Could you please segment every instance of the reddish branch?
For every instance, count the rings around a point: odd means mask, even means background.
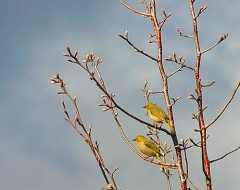
[[[155,36],[158,48],[158,56],[156,61],[158,65],[159,71],[162,78],[163,85],[163,89],[162,91],[164,95],[165,100],[168,111],[169,118],[174,127],[173,115],[172,108],[172,103],[171,105],[168,89],[168,77],[165,72],[164,67],[162,63],[163,58],[162,57],[162,50],[163,50],[162,46],[161,31],[162,27],[166,20],[171,14],[167,15],[163,9],[162,8],[162,12],[165,17],[161,22],[158,21],[157,16],[156,8],[155,4],[155,0],[151,0],[149,7],[145,4],[147,11],[147,13],[142,14],[142,12],[140,12],[132,8],[126,4],[121,0],[119,0],[125,7],[134,12],[141,15],[141,16],[150,18],[154,28],[154,35],[152,36]],[[177,161],[179,177],[180,177],[181,188],[182,190],[186,190],[187,188],[186,178],[185,175],[182,164],[182,159],[181,150],[179,146],[178,145],[178,141],[176,133],[175,132],[171,134],[171,135],[173,142],[175,148]],[[152,59],[152,57],[148,56],[149,57]]]
[[[163,92],[168,111],[169,118],[171,122],[173,125],[174,127],[173,116],[172,107],[169,96],[168,87],[168,77],[165,72],[162,62],[163,58],[162,59],[162,54],[163,46],[162,48],[161,30],[163,25],[162,24],[160,25],[157,18],[156,11],[155,0],[152,0],[151,3],[151,10],[152,10],[150,18],[154,27],[154,32],[156,37],[158,48],[158,61],[157,61],[160,73],[162,78],[163,86]],[[185,175],[182,164],[182,159],[181,150],[179,146],[178,145],[178,141],[176,133],[173,133],[171,137],[172,137],[173,143],[175,148],[177,161],[178,166],[178,170],[180,181],[181,186],[182,190],[186,190],[187,188],[186,180]]]
[[[208,157],[207,148],[207,135],[205,127],[203,114],[202,97],[202,88],[200,75],[201,53],[199,42],[198,33],[197,22],[196,18],[198,17],[200,13],[196,16],[195,13],[193,2],[192,0],[189,0],[190,10],[192,18],[193,27],[194,33],[194,38],[196,50],[196,63],[195,72],[196,88],[195,90],[197,94],[197,99],[196,99],[198,106],[198,112],[197,117],[199,125],[200,131],[201,140],[202,160],[202,168],[205,175],[207,189],[210,190],[212,189],[211,177],[210,168],[210,162]]]
[[[224,107],[216,117],[215,119],[205,126],[203,112],[207,107],[202,105],[203,99],[202,92],[202,88],[210,86],[216,81],[206,85],[201,84],[200,70],[201,62],[201,55],[215,47],[221,42],[227,38],[228,33],[222,36],[219,41],[209,48],[203,51],[200,50],[199,40],[198,36],[197,19],[200,15],[200,14],[206,10],[208,6],[201,7],[198,13],[195,15],[194,4],[195,0],[189,0],[190,10],[192,18],[193,28],[193,36],[185,35],[177,28],[176,29],[182,37],[194,38],[196,50],[196,64],[194,68],[185,65],[185,60],[180,56],[180,61],[177,61],[175,52],[172,57],[167,58],[164,60],[176,62],[181,65],[179,69],[169,75],[166,74],[163,65],[162,50],[163,52],[161,30],[165,22],[171,16],[171,12],[167,15],[164,9],[161,10],[164,17],[163,21],[158,21],[155,3],[155,0],[151,0],[150,4],[148,5],[145,0],[139,0],[146,8],[146,13],[138,11],[124,3],[122,0],[117,0],[127,8],[135,13],[140,15],[145,18],[149,18],[153,25],[154,33],[149,36],[157,39],[151,42],[157,42],[158,49],[157,58],[149,55],[142,50],[138,49],[128,38],[128,31],[125,32],[125,37],[119,33],[120,37],[126,41],[138,52],[151,59],[157,63],[163,84],[163,90],[159,92],[154,92],[157,93],[163,93],[171,123],[174,126],[173,114],[172,107],[180,97],[175,100],[172,97],[173,103],[171,104],[168,88],[168,78],[180,71],[185,67],[194,71],[196,86],[195,91],[197,95],[195,97],[191,92],[189,95],[189,99],[195,100],[198,106],[198,110],[197,114],[193,114],[193,118],[198,120],[199,130],[194,130],[200,133],[201,138],[199,143],[196,143],[190,138],[186,141],[182,140],[182,145],[178,143],[176,132],[171,133],[167,130],[144,121],[137,117],[131,114],[120,106],[117,103],[114,99],[114,94],[108,92],[97,66],[103,61],[98,59],[96,63],[94,61],[94,54],[92,53],[84,57],[86,59],[82,62],[86,64],[85,65],[80,62],[77,57],[78,51],[73,55],[69,47],[67,47],[68,54],[63,55],[73,59],[67,61],[75,63],[80,66],[90,75],[90,79],[96,83],[96,84],[104,94],[102,97],[104,104],[99,104],[99,106],[105,106],[104,111],[111,110],[113,117],[115,120],[122,136],[131,148],[141,157],[145,160],[158,165],[159,163],[144,157],[135,149],[126,137],[117,116],[117,114],[114,109],[116,108],[135,120],[152,128],[163,131],[167,134],[171,136],[176,153],[177,163],[171,164],[163,163],[159,164],[173,168],[177,167],[179,175],[181,187],[182,190],[188,190],[186,180],[188,180],[196,190],[197,188],[188,176],[188,163],[186,150],[192,146],[187,147],[187,142],[189,141],[193,143],[193,146],[200,147],[202,152],[202,169],[206,179],[206,185],[208,190],[212,189],[210,166],[210,163],[217,161],[238,150],[240,147],[239,147],[217,159],[209,161],[207,149],[207,128],[211,126],[222,114],[233,99],[235,94],[240,86],[240,81],[238,84],[229,100]],[[57,73],[55,77],[51,79],[53,83],[59,83],[63,91],[58,94],[66,94],[72,102],[76,110],[76,115],[73,123],[70,117],[63,101],[64,112],[67,117],[66,119],[84,139],[89,145],[97,161],[105,179],[110,189],[109,181],[106,174],[109,175],[115,188],[117,188],[113,175],[117,168],[111,174],[105,166],[104,162],[99,150],[99,145],[96,141],[95,146],[91,138],[91,127],[88,131],[83,124],[76,102],[76,97],[72,98],[68,93],[62,80],[59,76]],[[143,90],[147,99],[149,98],[149,95],[154,93],[150,91],[146,90],[147,80],[146,81]],[[184,171],[182,162],[183,158],[181,153],[182,149],[184,151],[186,166],[186,174]],[[93,71],[88,68],[88,62],[96,69]],[[84,132],[83,134],[77,127],[77,124],[81,126]],[[98,78],[94,76],[96,71]]]

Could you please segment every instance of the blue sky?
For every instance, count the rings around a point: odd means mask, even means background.
[[[93,52],[104,61],[99,67],[108,89],[116,94],[116,101],[126,109],[137,116],[150,122],[142,107],[145,103],[141,89],[146,78],[150,78],[148,89],[161,90],[161,83],[156,64],[152,61],[135,52],[128,44],[118,37],[118,33],[124,34],[125,30],[129,30],[129,38],[136,46],[154,56],[156,52],[156,46],[147,42],[148,36],[152,31],[151,22],[131,12],[115,0],[67,1],[3,1],[0,5],[0,52],[1,56],[0,73],[0,85],[1,89],[0,100],[0,146],[1,150],[0,163],[0,189],[8,190],[47,189],[99,189],[106,186],[97,164],[88,147],[81,138],[67,123],[64,119],[61,103],[61,99],[65,100],[70,113],[74,114],[74,109],[65,96],[55,94],[60,90],[59,86],[50,84],[50,79],[57,71],[67,84],[67,88],[73,96],[77,96],[81,114],[86,126],[93,125],[93,138],[99,141],[101,152],[110,171],[119,166],[115,176],[119,189],[167,189],[164,176],[159,170],[158,166],[143,161],[130,149],[122,138],[109,112],[102,112],[101,108],[96,105],[101,102],[100,97],[101,93],[80,67],[67,62],[62,53],[66,52],[65,47],[70,46],[73,51],[79,51],[79,61],[87,54]],[[240,14],[238,10],[239,2],[235,0],[228,2],[209,2],[205,0],[200,2],[196,1],[196,10],[207,3],[209,7],[198,19],[201,46],[203,50],[217,42],[222,35],[229,32],[229,37],[217,47],[203,56],[201,73],[203,84],[216,80],[216,84],[203,90],[204,96],[204,105],[210,106],[205,112],[206,123],[210,122],[220,111],[231,95],[239,79],[240,26],[239,22]],[[195,47],[192,40],[180,37],[175,30],[176,26],[183,32],[191,35],[192,32],[188,1],[180,2],[163,0],[156,3],[161,17],[161,8],[173,13],[163,28],[163,54],[165,58],[173,53],[182,54],[186,59],[186,64],[194,66]],[[183,96],[174,107],[175,123],[179,139],[185,139],[191,136],[195,141],[199,140],[198,134],[192,130],[197,127],[197,122],[191,119],[191,113],[197,111],[196,103],[187,99],[188,92],[194,92],[194,76],[192,72],[186,69],[170,79],[170,93],[172,97]],[[210,159],[214,159],[239,146],[240,142],[239,138],[240,130],[238,126],[240,121],[239,117],[240,97],[238,92],[235,98],[222,117],[209,130],[208,150]],[[236,152],[220,161],[212,164],[212,180],[214,189],[235,189],[240,186],[239,178],[237,173],[240,167],[240,153]],[[200,166],[200,150],[189,150],[190,177],[200,189],[204,189],[205,185]],[[146,127],[119,113],[119,119],[128,138],[132,139],[139,134],[145,135],[147,131]],[[159,96],[151,96],[150,100],[165,108],[163,98]],[[176,170],[172,170],[175,174],[172,178],[173,189],[179,189],[179,182]],[[172,63],[165,62],[166,71],[170,73],[178,67]],[[128,0],[131,6],[144,11],[144,7],[137,2]],[[161,139],[172,145],[170,139],[164,134],[160,134]]]

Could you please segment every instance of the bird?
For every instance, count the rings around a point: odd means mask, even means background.
[[[164,111],[164,110],[155,104],[153,103],[148,103],[142,108],[146,108],[145,109],[148,115],[154,122],[159,123],[163,123],[163,121],[167,125],[171,132],[175,132],[175,130],[173,126],[171,124],[168,116]]]
[[[135,141],[140,151],[144,154],[148,156],[152,156],[157,158],[160,162],[163,162],[162,157],[161,159],[162,155],[159,148],[156,146],[155,142],[141,135],[137,135],[132,141]]]

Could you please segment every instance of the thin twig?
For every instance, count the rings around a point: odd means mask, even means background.
[[[74,124],[72,121],[67,111],[65,104],[66,103],[62,100],[63,109],[65,114],[66,114],[67,118],[64,119],[78,132],[78,134],[82,136],[84,140],[89,146],[97,162],[105,180],[108,185],[109,183],[109,182],[106,172],[108,173],[114,185],[114,189],[116,190],[118,189],[114,178],[113,176],[106,167],[103,160],[102,156],[99,150],[99,145],[97,141],[96,140],[96,145],[95,147],[92,141],[91,134],[91,132],[92,126],[89,127],[89,131],[87,131],[82,121],[79,110],[77,105],[76,98],[76,97],[73,98],[68,92],[66,86],[67,85],[63,82],[62,78],[60,78],[58,73],[56,73],[56,76],[54,76],[50,79],[52,84],[59,84],[63,92],[59,94],[65,94],[70,100],[74,106],[76,111],[75,119],[74,120]],[[82,128],[85,134],[85,135],[78,129],[77,124],[79,124]],[[76,58],[77,53],[74,54],[76,55],[72,55],[71,53],[69,54]],[[70,52],[70,47],[69,50]],[[69,55],[64,55],[67,56]]]
[[[206,129],[203,129],[205,125],[204,123],[205,123],[203,114],[202,101],[203,97],[202,96],[202,90],[200,73],[201,59],[201,53],[199,39],[197,20],[195,12],[195,8],[193,4],[194,2],[191,0],[189,0],[189,3],[192,20],[194,35],[194,39],[196,51],[196,59],[195,76],[196,88],[197,98],[198,112],[197,117],[201,135],[200,134],[201,140],[201,146],[202,152],[201,150],[202,156],[202,169],[206,179],[206,188],[207,190],[211,190],[212,189],[211,176],[210,164],[207,149],[207,136]]]
[[[195,19],[200,16],[200,14],[204,12],[208,7],[208,5],[203,6],[205,7],[200,7],[198,14],[195,16]]]
[[[211,83],[203,85],[200,86],[204,87],[208,87],[213,85],[216,81],[214,79]]]
[[[190,147],[187,147],[188,141],[191,141],[192,143],[192,138],[188,137],[190,138],[185,139],[187,140],[182,140],[182,144],[185,156],[186,167],[187,173],[185,174],[186,180],[188,180],[194,188],[195,190],[199,190],[198,189],[191,179],[189,178],[188,169],[188,163],[186,150]]]
[[[185,66],[181,65],[177,70],[167,76],[169,78],[175,74],[181,71],[183,70],[181,69]]]
[[[212,46],[205,50],[200,53],[203,54],[207,52],[208,51],[209,51],[215,47],[228,37],[228,34],[230,33],[226,33],[226,34],[220,37],[219,41]]]
[[[181,96],[179,96],[175,99],[176,98],[171,98],[172,101],[173,99],[173,103],[170,105],[172,106],[178,101],[181,99]]]
[[[135,51],[140,53],[151,59],[155,61],[159,61],[157,59],[149,55],[142,50],[141,50],[131,43],[128,39],[129,38],[124,37],[122,34],[118,34],[118,36],[125,40],[125,42],[126,40],[128,44],[133,47]]]
[[[100,83],[94,76],[94,72],[89,70],[87,63],[92,61],[95,58],[93,53],[90,54],[85,56],[84,55],[85,59],[83,62],[86,63],[86,66],[82,66],[84,65],[72,54],[69,46],[66,47],[68,48],[66,48],[70,55],[64,54],[64,56],[68,56],[73,58],[75,60],[74,64],[75,63],[80,66],[90,75],[90,79],[94,81],[95,83],[104,94],[109,98],[110,98],[112,103],[113,103],[114,107],[118,108],[121,111],[127,115],[135,120],[136,120],[141,123],[152,127],[155,128],[155,126],[154,125],[147,122],[131,114],[124,109],[120,106],[117,103],[113,98],[111,94],[110,94],[103,88],[102,83],[103,85],[103,81],[104,80],[100,79]],[[166,134],[171,135],[173,134],[167,130],[163,128],[157,127],[160,130],[165,132]],[[112,105],[109,107],[113,107]]]
[[[122,136],[129,146],[141,157],[145,160],[150,162],[156,164],[162,165],[174,168],[177,166],[173,164],[161,163],[148,159],[143,156],[137,151],[126,137],[119,121],[117,117],[117,113],[115,112],[114,108],[117,108],[125,113],[125,114],[135,118],[139,120],[141,120],[140,119],[132,115],[119,106],[117,104],[113,98],[114,98],[114,96],[111,92],[111,94],[108,93],[102,77],[98,68],[98,64],[95,64],[94,60],[94,54],[92,53],[89,55],[85,56],[85,62],[91,62],[92,66],[94,66],[96,72],[99,78],[99,81],[95,78],[93,70],[91,73],[88,67],[86,65],[86,71],[90,74],[91,78],[95,83],[102,91],[106,96],[102,96],[102,98],[106,97],[108,101],[108,104],[105,103],[105,100],[103,105],[107,106],[107,109],[110,109],[115,120]],[[164,129],[160,128],[158,128],[170,134],[172,134],[171,133]],[[155,127],[154,125],[150,124],[149,126]],[[79,61],[77,64],[81,64]],[[75,59],[74,57],[71,58]]]
[[[164,159],[163,159],[165,163],[165,155],[167,155],[175,165],[175,162],[173,156],[172,156],[168,153],[172,151],[170,146],[168,147],[166,142],[165,141],[164,146],[160,139],[158,133],[158,131],[157,130],[153,130],[152,128],[150,129],[154,132],[153,133],[157,139],[157,141],[155,141],[152,137],[148,135],[150,139],[156,143],[159,147],[161,151],[161,155],[162,154]]]
[[[206,129],[210,127],[214,122],[218,120],[218,119],[223,113],[226,109],[233,99],[236,93],[237,92],[240,85],[240,81],[239,81],[235,89],[234,90],[232,95],[226,104],[219,113],[209,124],[205,126]]]
[[[147,77],[144,83],[144,85],[141,89],[144,94],[144,96],[147,102],[149,102],[149,96],[152,94],[159,94],[164,92],[162,91],[154,91],[146,89],[148,83],[148,79]]]
[[[211,163],[215,162],[224,158],[230,154],[238,150],[239,148],[240,150],[240,146],[235,149],[227,153],[221,157],[210,161],[210,163]]]
[[[187,140],[186,142],[183,140],[182,139],[184,153],[185,160],[186,166],[186,174],[188,177],[188,166],[189,168],[188,162],[186,150]]]
[[[170,56],[164,59],[167,61],[175,62],[176,63],[180,65],[181,65],[180,69],[184,67],[189,69],[193,71],[195,71],[195,69],[187,65],[185,65],[185,60],[182,56],[181,54],[178,62],[178,59],[177,61],[176,55],[177,54],[173,53],[174,57],[174,59]]]
[[[169,13],[167,14],[169,15],[166,14],[164,9],[161,10],[163,14],[165,17],[161,22],[160,20],[159,27],[162,28],[166,21],[172,14],[171,12]]]
[[[146,2],[146,0],[140,0],[138,1],[144,5],[146,9],[146,13],[150,14],[148,13],[150,13],[150,9]]]
[[[151,14],[138,11],[135,9],[131,7],[125,3],[121,0],[118,0],[120,3],[128,9],[134,12],[135,13],[140,14],[142,16],[146,17],[150,17]]]
[[[199,190],[198,189],[197,187],[189,177],[187,177],[187,179],[193,187],[195,190]]]
[[[194,38],[194,36],[187,35],[181,32],[178,27],[175,28],[176,30],[179,34],[181,36],[188,38]]]

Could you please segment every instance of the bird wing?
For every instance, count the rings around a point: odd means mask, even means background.
[[[162,121],[160,122],[165,122],[165,121],[168,117],[164,111],[160,108],[159,107],[155,107],[151,110],[151,114],[156,117],[160,120]]]
[[[149,143],[145,143],[145,145],[149,148],[153,150],[159,154],[160,154],[159,148],[158,148],[154,142],[148,139],[147,140],[151,141]]]

